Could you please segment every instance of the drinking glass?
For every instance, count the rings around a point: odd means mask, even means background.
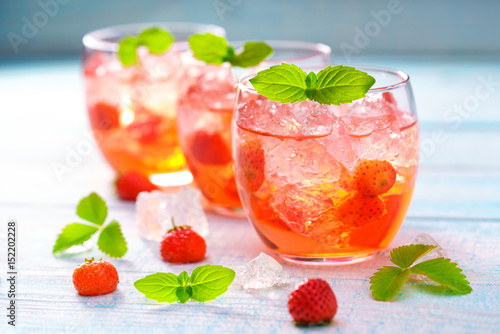
[[[190,23],[172,22],[122,25],[106,28],[88,33],[84,38],[83,69],[87,109],[93,132],[99,147],[107,161],[117,172],[134,171],[147,175],[162,174],[184,171],[169,180],[173,183],[189,183],[192,179],[190,173],[185,170],[185,159],[178,142],[176,121],[178,90],[179,81],[182,80],[181,61],[180,55],[188,49],[187,39],[191,34],[209,32],[224,36],[226,31],[219,26]],[[148,27],[161,27],[171,32],[177,41],[165,53],[158,55],[149,53],[146,47],[139,47],[138,52],[138,64],[127,67],[122,65],[117,54],[119,41],[125,36],[134,35]]]
[[[231,123],[236,97],[236,84],[238,75],[227,63],[220,66],[206,64],[194,58],[191,53],[187,52],[182,57],[185,71],[178,105],[178,127],[180,142],[188,164],[196,183],[214,211],[221,214],[229,216],[244,217],[234,178],[231,142]],[[274,50],[274,54],[270,59],[253,68],[242,70],[247,74],[284,62],[294,63],[299,65],[313,63],[317,65],[325,65],[328,61],[331,51],[328,46],[316,43],[288,41],[267,41]],[[237,48],[242,46],[243,42],[229,43]]]
[[[244,78],[239,85],[238,97],[233,120],[233,143],[236,183],[245,212],[264,244],[278,255],[291,261],[338,264],[362,261],[373,257],[388,245],[399,229],[405,217],[415,184],[419,150],[419,131],[412,91],[408,75],[400,71],[375,67],[355,66],[377,79],[375,84],[362,99],[338,106],[324,105],[311,101],[290,104],[271,101],[256,92],[249,81],[250,77]],[[367,181],[392,174],[393,179],[372,193],[365,189]],[[319,72],[323,67],[312,67],[304,70]]]

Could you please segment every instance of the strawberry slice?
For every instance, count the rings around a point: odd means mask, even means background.
[[[356,190],[361,194],[370,196],[383,194],[389,191],[395,183],[396,179],[397,173],[391,163],[385,160],[365,160],[359,164],[356,168],[354,179]]]
[[[160,189],[156,185],[152,184],[147,177],[143,175],[133,171],[129,171],[118,177],[116,184],[118,194],[121,199],[126,200],[135,201],[139,193],[145,191],[151,191]]]
[[[231,152],[221,137],[218,133],[209,133],[202,130],[195,133],[190,144],[189,151],[194,158],[199,162],[203,164],[223,165],[229,163],[232,159]]]
[[[385,204],[379,196],[366,196],[356,192],[354,192],[344,198],[337,208],[336,215],[341,222],[349,227],[355,228],[359,228],[377,221],[385,212]]]
[[[245,177],[246,183],[250,192],[255,192],[259,190],[263,183],[265,178],[264,171],[265,163],[264,152],[258,140],[253,140],[249,141],[246,141],[242,143],[238,151],[238,162],[240,167],[243,171]]]
[[[91,124],[93,128],[102,131],[108,131],[118,127],[120,123],[119,120],[119,112],[118,108],[107,103],[99,102],[89,109],[89,116]]]

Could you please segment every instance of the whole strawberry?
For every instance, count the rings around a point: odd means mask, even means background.
[[[89,260],[85,259],[85,263],[78,266],[73,273],[73,284],[80,295],[85,296],[93,296],[107,294],[115,291],[119,281],[117,270],[111,263],[102,260],[94,261],[94,257]]]
[[[361,194],[371,196],[384,194],[392,188],[396,180],[397,173],[391,163],[385,160],[366,160],[357,165],[355,173],[354,180],[357,191]]]
[[[145,191],[151,191],[159,189],[157,186],[151,183],[147,177],[143,175],[133,171],[129,171],[118,177],[116,184],[118,194],[121,199],[126,200],[135,201],[139,193]]]
[[[337,303],[336,298],[331,288],[327,282],[321,279],[306,279],[306,280],[296,287],[296,288],[290,295],[288,301],[288,309],[293,318],[298,325],[306,325],[325,324],[331,321],[336,313],[337,309]]]
[[[255,192],[259,190],[265,179],[264,171],[265,163],[264,151],[263,150],[260,143],[256,140],[242,142],[238,152],[238,162],[243,171],[244,177],[244,184],[246,184],[250,192]]]
[[[206,250],[206,245],[205,240],[188,226],[176,226],[174,225],[173,229],[169,230],[163,238],[161,242],[160,249],[161,256],[164,261],[181,264],[188,263],[199,262],[205,258]]]

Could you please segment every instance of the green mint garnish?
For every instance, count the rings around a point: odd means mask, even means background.
[[[118,222],[113,221],[103,226],[105,220],[107,216],[107,207],[105,202],[97,193],[92,193],[80,201],[77,207],[77,215],[91,224],[73,223],[66,226],[58,237],[53,247],[53,254],[56,254],[73,246],[82,244],[86,241],[90,239],[92,235],[99,231],[100,233],[97,243],[100,250],[109,256],[119,258],[125,255],[127,251],[127,245]]]
[[[223,267],[219,265],[211,265],[207,264],[194,269],[190,277],[185,270],[178,276],[172,273],[158,273],[150,275],[136,281],[133,285],[147,298],[161,302],[166,302],[170,303],[177,302],[184,303],[191,299],[200,302],[212,300],[226,292],[229,286],[235,278],[235,273],[232,269]]]
[[[286,103],[302,102],[307,99],[324,104],[333,104],[338,105],[342,103],[349,103],[353,101],[364,97],[368,91],[375,83],[375,79],[366,73],[358,70],[354,68],[340,65],[335,67],[330,66],[322,70],[317,75],[313,72],[308,74],[294,64],[283,64],[273,66],[268,69],[261,71],[253,78],[249,80],[258,93],[266,97],[271,100]]]
[[[432,280],[448,288],[458,294],[467,294],[473,291],[461,269],[449,259],[439,258],[425,261],[411,267],[415,261],[436,248],[436,246],[417,244],[412,244],[393,249],[391,252],[391,261],[399,267],[385,266],[377,271],[371,278],[371,288],[373,297],[377,300],[384,301],[388,301],[395,297],[403,285],[412,273],[426,276]]]
[[[151,54],[160,54],[168,50],[168,49],[175,40],[172,34],[158,27],[153,27],[144,30],[137,35],[139,36],[128,36],[123,38],[119,43],[118,55],[120,60],[124,66],[130,66],[137,63],[137,48],[141,46],[146,46]]]
[[[243,50],[239,53],[235,53],[234,47],[229,45],[224,37],[217,36],[209,33],[203,34],[196,34],[189,37],[188,41],[195,57],[200,60],[208,64],[220,65],[225,62],[229,62],[231,65],[241,67],[248,67],[255,66],[268,57],[273,51],[269,45],[263,42],[248,42],[244,44]]]

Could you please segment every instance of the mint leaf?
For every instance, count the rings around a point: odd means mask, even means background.
[[[209,33],[197,34],[190,36],[188,40],[192,51],[195,57],[196,58],[208,64],[220,65],[225,62],[229,62],[233,66],[245,67],[256,66],[263,60],[269,56],[272,52],[272,48],[267,44],[263,42],[248,42],[244,44],[243,51],[237,54],[236,54],[233,46],[228,45],[227,40],[223,37],[222,37]]]
[[[307,75],[306,80],[306,87],[307,87],[306,91],[306,95],[309,100],[314,100],[317,92],[316,86],[317,88],[317,75],[313,72],[311,72]]]
[[[172,303],[176,301],[184,303],[191,299],[201,302],[212,300],[227,291],[228,287],[234,279],[235,273],[232,269],[226,268],[219,265],[203,265],[194,269],[190,278],[186,270],[177,276],[172,273],[157,273],[146,277],[135,282],[134,286],[148,298],[162,302]]]
[[[391,262],[392,262],[401,268],[406,268],[410,266],[417,260],[428,253],[436,248],[437,246],[417,244],[418,245],[411,244],[395,248],[391,252]]]
[[[141,45],[146,46],[150,52],[150,53],[155,54],[160,54],[166,51],[171,45],[174,41],[174,38],[172,34],[160,28],[156,27],[152,27],[145,30],[141,32],[138,36]]]
[[[291,102],[291,103],[304,101],[307,99],[306,90],[308,88],[306,82],[307,74],[301,69],[295,65],[291,64],[274,65],[268,69],[261,71],[253,78],[249,80],[258,93],[265,96],[270,100],[277,101],[284,103]]]
[[[188,38],[191,50],[196,58],[205,62],[208,64],[212,64],[219,65],[226,61],[227,61],[227,56],[231,54],[231,50],[234,56],[234,49],[230,49],[228,50],[227,42],[225,38],[209,33],[203,34],[197,34],[193,35]]]
[[[263,42],[248,42],[244,44],[242,52],[234,56],[228,60],[233,66],[246,67],[256,66],[257,65],[272,54],[273,50],[269,45]]]
[[[271,100],[283,103],[293,102],[300,102],[307,99],[324,104],[333,104],[338,105],[342,103],[349,103],[356,99],[363,98],[372,85],[375,83],[375,79],[367,74],[354,68],[340,65],[334,67],[330,66],[320,71],[317,75],[312,72],[307,74],[295,65],[291,64],[284,64],[273,66],[266,70],[258,72],[256,76],[249,80],[252,84],[258,93],[266,97]]]
[[[136,63],[138,58],[136,50],[140,46],[140,42],[138,38],[134,36],[126,36],[119,42],[118,55],[121,62],[124,66],[130,66]]]
[[[436,282],[451,289],[456,292],[462,294],[467,294],[473,291],[470,286],[470,283],[466,280],[466,276],[462,273],[462,269],[458,268],[456,263],[451,262],[451,259],[439,258],[434,259],[422,262],[412,267],[410,272],[418,274],[424,275]]]
[[[146,298],[158,301],[159,302],[165,302],[172,303],[178,301],[178,298],[176,294],[179,283],[176,275],[172,273],[156,273],[145,277],[134,282],[135,288],[145,295]]]
[[[54,254],[69,248],[73,246],[82,244],[86,241],[90,239],[93,234],[98,231],[98,228],[93,226],[77,223],[73,223],[66,226],[58,237],[53,247],[53,252]]]
[[[231,269],[223,267],[219,265],[211,265],[207,264],[196,268],[193,271],[190,278],[190,285],[192,288],[192,299],[201,302],[212,300],[224,293],[235,278],[235,272]]]
[[[112,221],[104,228],[100,234],[97,244],[100,250],[105,253],[113,257],[119,258],[125,255],[127,251],[127,243],[122,233],[119,223],[115,221]]]
[[[102,225],[106,219],[107,213],[107,207],[105,202],[100,196],[95,193],[91,193],[90,195],[82,199],[79,203],[77,207],[77,215],[81,218],[90,222],[98,225]]]
[[[385,266],[377,271],[371,278],[370,283],[373,297],[377,300],[383,301],[387,301],[395,297],[401,288],[408,278],[411,272],[411,270],[407,268],[405,269],[389,266]]]
[[[364,72],[354,69],[356,68],[339,65],[334,67],[330,66],[320,71],[317,75],[318,80],[316,87],[317,91],[314,100],[323,104],[333,104],[338,105],[342,103],[349,103],[353,101],[364,97],[370,88],[375,83],[375,79]]]

